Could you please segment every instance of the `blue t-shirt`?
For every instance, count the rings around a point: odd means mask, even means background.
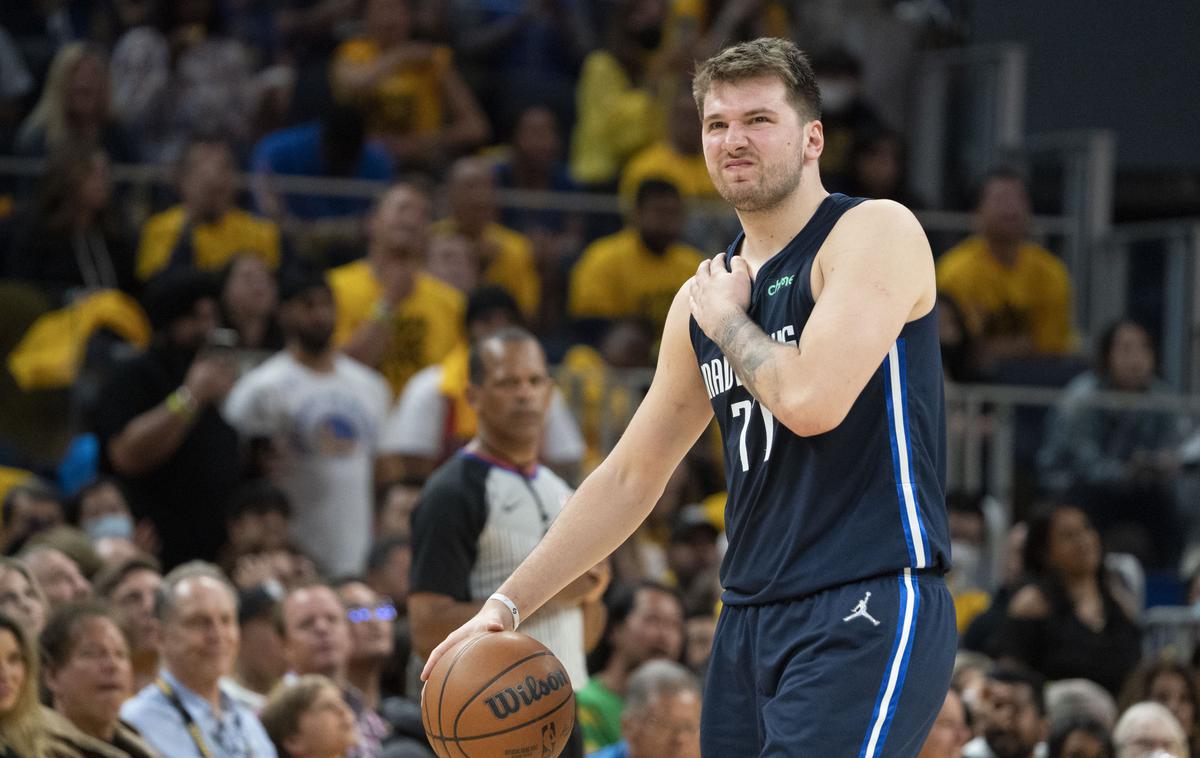
[[[318,121],[270,133],[263,137],[255,147],[251,159],[251,170],[257,173],[270,173],[293,176],[329,176],[321,155],[322,127]],[[284,200],[289,212],[302,220],[361,214],[369,209],[371,201],[367,198],[345,197],[331,197],[303,194],[284,194]],[[390,181],[394,174],[392,159],[384,147],[376,142],[369,141],[364,144],[354,171],[348,178]]]
[[[757,604],[797,599],[829,588],[906,569],[946,571],[950,560],[948,522],[944,499],[946,430],[936,309],[905,326],[839,426],[821,435],[803,437],[793,434],[747,391],[715,343],[691,320],[691,341],[723,437],[728,494],[726,520],[729,546],[720,571],[725,604]],[[862,200],[835,194],[826,198],[800,233],[758,270],[747,314],[775,341],[796,345],[815,305],[810,287],[814,257],[839,218]],[[738,253],[740,235],[727,253]]]

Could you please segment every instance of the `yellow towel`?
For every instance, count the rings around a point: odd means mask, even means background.
[[[151,327],[141,308],[133,298],[118,290],[103,290],[87,296],[70,306],[44,314],[35,321],[8,357],[8,366],[19,387],[24,391],[67,387],[77,379],[88,341],[98,329],[107,328],[139,348],[146,348],[151,336]]]

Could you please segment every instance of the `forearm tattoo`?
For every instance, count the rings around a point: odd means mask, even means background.
[[[775,375],[775,367],[772,363],[773,353],[784,346],[768,337],[744,312],[739,312],[727,319],[718,329],[714,339],[731,366],[734,373],[751,394],[761,402],[770,403],[775,398],[763,396],[762,392],[771,386],[778,387],[778,382],[769,382],[767,377]]]

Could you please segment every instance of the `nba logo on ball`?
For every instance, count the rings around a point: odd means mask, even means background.
[[[564,667],[548,649],[523,633],[505,632],[478,635],[467,639],[446,653],[435,666],[422,692],[422,714],[427,737],[435,752],[442,758],[556,758],[564,748],[574,724],[575,710],[574,693]]]

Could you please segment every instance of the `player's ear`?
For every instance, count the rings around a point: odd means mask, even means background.
[[[815,120],[807,123],[804,128],[805,132],[804,153],[805,160],[817,161],[823,152],[824,142],[823,124],[819,120]]]

